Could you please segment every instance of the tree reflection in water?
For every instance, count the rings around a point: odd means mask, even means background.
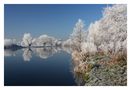
[[[46,47],[42,48],[35,48],[34,51],[36,54],[37,55],[41,58],[44,59],[46,59],[56,53],[57,51],[55,48],[51,47]]]
[[[52,56],[56,53],[58,53],[62,51],[63,51],[71,55],[72,57],[71,53],[72,54],[73,49],[70,47],[34,47],[30,48],[24,48],[22,49],[23,53],[22,57],[23,55],[23,60],[26,61],[30,61],[33,55],[35,55],[41,58],[42,59],[46,59]],[[72,60],[71,59],[70,70],[74,78],[76,83],[78,84],[76,85],[84,85],[83,79],[81,75],[79,73],[75,72],[74,68],[77,66],[77,62],[76,62]],[[21,49],[16,50],[6,49],[4,50],[4,54],[5,58],[7,56],[14,56],[18,53],[15,53]]]
[[[16,55],[16,51],[9,49],[5,49],[4,52],[4,56],[15,56]]]
[[[32,57],[32,50],[30,48],[26,48],[22,50],[25,51],[23,53],[23,57],[24,61],[30,61],[30,60]]]
[[[69,55],[71,53],[71,49],[66,47],[34,47],[30,48],[25,48],[21,49],[23,50],[23,59],[26,61],[30,61],[31,57],[32,59],[32,55],[34,52],[34,55],[38,56],[43,59],[47,59],[49,57],[53,56],[53,54],[63,51],[67,52]],[[16,53],[19,49],[18,50],[6,49],[4,51],[4,56],[15,56]]]

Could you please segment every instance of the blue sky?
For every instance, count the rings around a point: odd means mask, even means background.
[[[37,37],[43,34],[45,34],[53,36],[57,38],[61,38],[63,39],[68,38],[68,37],[72,32],[73,28],[75,24],[79,18],[83,20],[84,21],[86,26],[89,26],[90,23],[100,19],[102,16],[102,12],[104,7],[108,7],[107,6],[106,4],[86,4],[82,5],[76,4],[77,5],[68,4],[70,5],[62,4],[40,4],[5,4],[4,7],[4,24],[5,34],[5,38],[18,38],[18,39],[22,38],[23,34],[26,32],[27,32],[31,33],[33,37]]]

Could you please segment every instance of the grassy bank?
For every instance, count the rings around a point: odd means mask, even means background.
[[[99,52],[95,54],[84,53],[75,51],[72,54],[72,58],[75,65],[74,64],[74,69],[75,77],[79,78],[79,77],[84,81],[80,81],[85,83],[84,84],[85,85],[94,86],[98,85],[103,86],[107,85],[110,86],[110,85],[113,86],[123,86],[127,85],[127,54],[122,52],[119,52],[115,54],[105,54],[101,52]],[[82,85],[83,83],[81,83]]]

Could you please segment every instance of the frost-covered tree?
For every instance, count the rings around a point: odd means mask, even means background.
[[[81,43],[83,42],[84,38],[84,32],[83,34],[84,30],[84,22],[80,19],[79,19],[75,26],[73,30],[73,33],[72,33],[70,38],[73,44],[74,45],[80,47],[81,47]]]
[[[17,44],[16,39],[4,39],[4,46],[11,46],[9,45]]]
[[[91,23],[88,29],[87,42],[89,43],[93,43],[89,45],[92,45],[94,42],[94,44],[98,50],[98,46],[101,44],[100,40],[101,42],[100,35],[102,34],[99,33],[100,23],[99,21],[94,22],[96,23]]]
[[[54,44],[56,41],[57,40],[53,37],[46,35],[42,35],[38,37],[40,38],[37,39],[37,46],[52,46],[56,44]]]
[[[109,49],[113,52],[117,52],[123,49],[124,49],[125,46],[122,46],[124,41],[126,40],[127,36],[127,9],[126,5],[112,5],[114,6],[105,8],[104,12],[103,13],[103,17],[101,21],[100,31],[103,32],[104,32],[104,33],[101,38],[102,40],[100,41],[106,42],[106,43],[108,47],[108,49]]]
[[[21,45],[23,46],[30,47],[32,45],[32,41],[33,39],[30,33],[25,33],[22,40]]]
[[[55,46],[61,46],[62,44],[62,40],[55,40],[54,42]]]
[[[65,47],[65,46],[69,46],[73,45],[72,41],[70,38],[66,40],[61,44]]]
[[[13,41],[10,39],[4,39],[4,46],[8,46],[13,44]]]
[[[29,33],[25,33],[22,40],[21,45],[26,47],[35,46],[53,46],[57,44],[60,44],[61,42],[55,38],[44,34],[45,35],[42,35],[37,38],[32,38],[31,34]]]
[[[116,53],[120,51],[122,51],[126,49],[126,45],[127,31],[127,9],[126,5],[112,5],[114,6],[107,7],[104,9],[103,16],[101,19],[90,25],[90,27],[88,29],[87,44],[83,44],[83,49],[89,47],[92,47],[92,45],[96,47],[98,52],[100,50],[101,50],[107,53],[107,52]],[[89,48],[91,49],[93,48]],[[93,44],[90,44],[91,43]]]
[[[32,42],[32,46],[37,46],[37,38],[33,38]]]

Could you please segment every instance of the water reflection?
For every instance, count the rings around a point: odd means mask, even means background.
[[[10,49],[6,49],[5,51],[4,49],[4,56],[15,56],[16,55],[16,51]]]
[[[81,74],[76,72],[75,70],[76,66],[77,68],[78,62],[74,60],[71,60],[70,71],[71,69],[72,74],[76,84],[79,86],[83,86],[85,83],[85,82],[82,75]]]
[[[51,57],[52,56],[57,53],[61,53],[59,52],[63,51],[69,54],[73,53],[72,52],[72,48],[68,47],[33,47],[31,48],[25,48],[17,50],[7,49],[6,48],[4,54],[5,58],[7,56],[16,56],[19,51],[22,50],[23,51],[21,55],[22,55],[24,61],[31,61],[31,59],[32,59],[34,55],[42,59],[47,60],[47,58]],[[70,66],[70,71],[68,72],[71,72],[75,82],[76,82],[77,85],[83,85],[83,81],[81,76],[77,74],[74,70],[75,66],[76,65],[74,61],[71,61]]]
[[[34,50],[37,55],[41,58],[43,59],[47,59],[47,58],[52,56],[53,54],[57,53],[58,50],[54,49],[56,48],[49,47],[45,47],[47,48],[35,48]]]
[[[34,55],[42,59],[47,60],[47,58],[51,57],[52,56],[57,53],[61,53],[59,52],[63,51],[71,55],[72,51],[73,51],[71,47],[34,47],[30,48],[24,48],[23,47],[22,52],[23,50],[22,55],[24,61],[30,61]],[[78,62],[71,60],[70,67],[70,72],[71,72],[76,84],[79,85],[84,85],[83,79],[81,75],[77,73],[76,73],[74,69],[77,64],[76,63]],[[22,49],[14,50],[10,49],[5,49],[4,55],[7,56],[15,56],[18,52],[19,51]]]
[[[71,52],[71,48],[67,47],[69,48],[65,47],[35,47],[37,48],[31,47],[33,48],[25,48],[21,49],[23,50],[23,57],[24,61],[30,61],[32,57],[33,52],[34,54],[34,55],[38,56],[43,59],[47,59],[49,57],[53,56],[53,54],[63,51],[64,51],[70,54]],[[4,56],[15,56],[15,55],[18,50],[6,49],[4,51]]]
[[[23,57],[24,61],[30,61],[30,60],[32,57],[32,50],[30,48],[26,48],[22,50],[25,51],[23,53]]]

